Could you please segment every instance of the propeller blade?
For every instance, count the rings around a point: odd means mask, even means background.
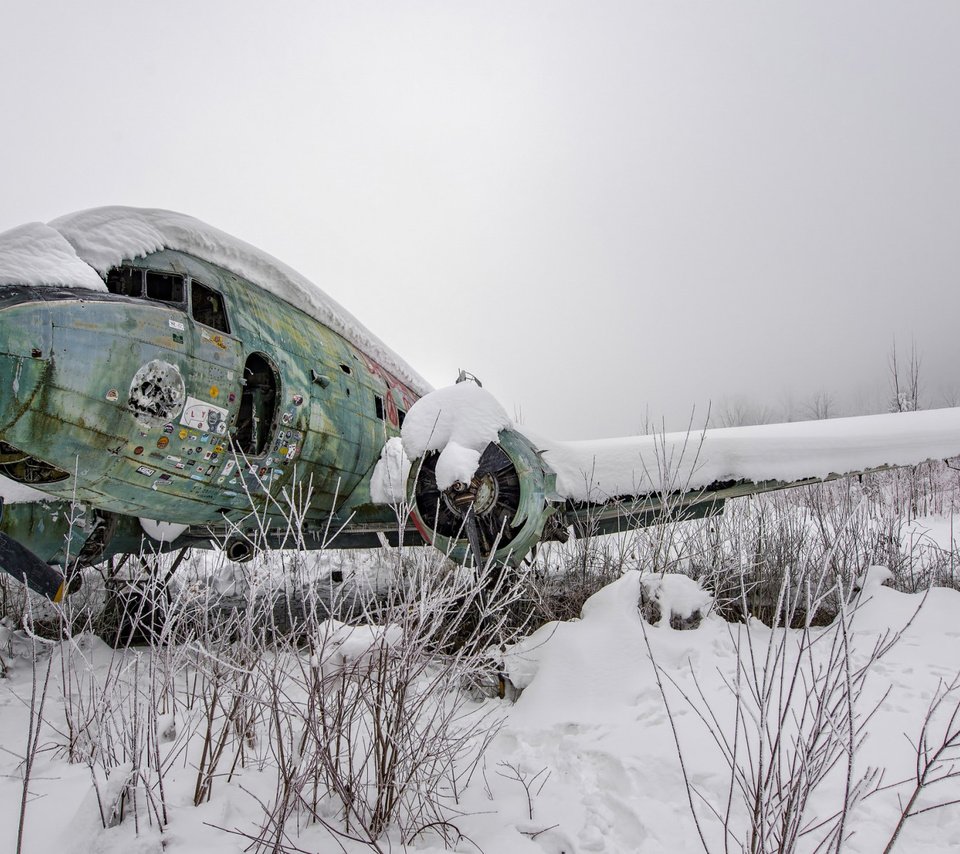
[[[471,505],[464,518],[464,526],[473,556],[474,556],[475,566],[478,570],[484,565],[485,559],[482,553],[480,543],[480,535],[473,506]]]
[[[32,590],[56,603],[61,601],[66,591],[65,578],[59,571],[47,564],[25,547],[5,533],[0,532],[0,568],[18,580],[23,582]]]
[[[497,474],[512,467],[512,463],[500,446],[494,443],[489,443],[481,456],[474,477],[478,478],[486,474]]]

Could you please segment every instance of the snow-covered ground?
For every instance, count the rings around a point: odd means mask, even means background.
[[[525,854],[593,852],[685,852],[739,850],[750,843],[752,791],[762,791],[764,821],[783,821],[790,793],[799,828],[807,830],[796,850],[809,851],[834,828],[848,789],[843,851],[867,854],[883,851],[914,788],[917,743],[930,705],[960,670],[960,592],[945,587],[908,595],[879,585],[884,573],[874,569],[846,616],[816,630],[771,630],[758,623],[732,624],[710,614],[692,631],[644,623],[637,609],[641,583],[655,578],[630,569],[587,601],[579,620],[549,623],[501,652],[504,668],[520,692],[516,700],[462,696],[458,720],[502,724],[448,814],[448,843],[456,850]],[[232,733],[207,800],[194,807],[205,723],[202,683],[216,659],[214,643],[115,652],[89,633],[62,644],[38,642],[8,626],[0,630],[0,652],[8,672],[0,682],[0,849],[15,851],[30,727],[31,692],[50,674],[25,811],[25,851],[215,854],[274,848],[251,846],[281,794],[276,767],[303,762],[305,729],[289,731],[295,760],[281,756],[263,718],[242,736],[247,745],[242,764],[233,761],[241,737]],[[350,630],[334,623],[320,648],[268,652],[248,672],[281,672],[277,705],[294,703],[297,672],[334,673],[346,663],[360,662],[360,675],[378,667],[376,655],[397,642],[396,631]],[[906,852],[943,852],[960,848],[959,806],[922,812],[905,823],[895,849]],[[367,847],[302,816],[289,819],[278,851],[366,851]],[[661,605],[684,611],[703,606],[703,595],[691,581],[667,577]],[[951,516],[912,521],[909,532],[949,550],[952,533]],[[131,774],[154,763],[164,768],[162,792],[156,774],[146,770],[115,827],[103,826]],[[958,780],[929,785],[911,807],[916,812],[960,797]],[[927,746],[937,749],[960,695],[955,688],[927,729]],[[177,709],[151,702],[150,673],[165,673]],[[407,848],[429,852],[445,850],[438,824],[416,835]],[[318,816],[340,830],[346,829],[322,791]],[[380,850],[402,850],[401,834],[393,828],[379,840]],[[80,717],[83,709],[91,722],[81,733],[66,726]],[[417,685],[436,678],[437,666],[416,673]],[[952,748],[933,772],[941,775],[957,754]],[[107,733],[120,720],[130,742]],[[890,647],[871,662],[877,643]],[[766,701],[751,693],[766,684]],[[329,569],[342,555],[325,556]],[[324,682],[325,703],[334,689]]]

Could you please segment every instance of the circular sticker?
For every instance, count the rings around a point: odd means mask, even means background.
[[[140,455],[144,452],[144,447],[142,446],[137,446],[134,450],[134,454],[136,455]]]
[[[218,397],[219,393],[219,390],[217,386],[212,386],[209,391],[211,397],[214,398]]]
[[[158,439],[156,444],[159,449],[162,449],[167,447],[169,443],[169,440],[167,436],[163,436]]]

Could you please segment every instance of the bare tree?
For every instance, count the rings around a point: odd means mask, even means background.
[[[907,368],[902,373],[898,358],[896,341],[894,338],[888,359],[891,388],[891,396],[889,411],[898,412],[915,411],[919,409],[920,385],[919,377],[921,360],[916,348],[916,342],[911,340],[910,357]]]
[[[720,426],[727,427],[745,426],[770,423],[775,420],[775,413],[771,408],[765,405],[750,402],[746,397],[739,395],[723,402],[718,410]]]
[[[809,418],[816,420],[823,420],[836,416],[836,405],[832,395],[825,390],[822,389],[815,393],[804,408]]]

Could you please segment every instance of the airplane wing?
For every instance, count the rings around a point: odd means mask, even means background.
[[[608,533],[648,525],[669,518],[693,518],[719,512],[726,499],[960,455],[960,408],[573,442],[553,441],[515,426],[492,396],[476,386],[464,384],[428,394],[409,411],[403,433],[404,450],[413,462],[408,484],[414,520],[423,537],[462,561],[471,553],[507,563],[519,563],[540,540],[564,540],[569,534]]]
[[[577,530],[605,533],[663,520],[665,514],[689,519],[719,511],[727,498],[777,490],[960,455],[960,408],[671,433],[587,442],[540,442],[544,461],[557,473],[556,493],[564,499],[564,519]]]

